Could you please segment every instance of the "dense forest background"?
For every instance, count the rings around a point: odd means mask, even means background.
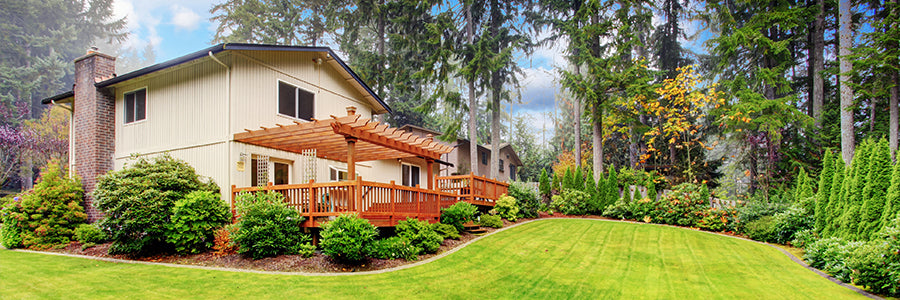
[[[706,182],[720,196],[778,193],[793,181],[801,169],[818,177],[825,152],[837,151],[847,165],[851,162],[855,146],[870,138],[887,138],[892,159],[896,159],[900,10],[896,0],[880,1],[625,1],[545,1],[323,0],[228,0],[209,8],[218,27],[211,43],[236,42],[321,46],[327,39],[396,112],[382,117],[393,125],[411,124],[444,131],[446,138],[468,138],[494,146],[511,142],[526,166],[518,170],[520,178],[535,182],[541,172],[575,167],[597,175],[624,168],[658,172],[672,182]],[[30,187],[36,172],[50,157],[67,158],[68,111],[39,105],[39,100],[69,89],[73,81],[73,60],[93,45],[105,45],[108,53],[118,56],[119,70],[135,69],[155,61],[153,49],[121,48],[120,43],[128,34],[124,19],[113,18],[112,0],[13,0],[0,2],[0,169],[0,186],[14,190]],[[521,103],[522,65],[536,48],[552,44],[564,47],[567,64],[558,67],[557,109],[553,113],[553,127],[544,133],[531,126],[534,116],[507,114],[509,105]],[[686,41],[705,39],[703,52],[683,46]]]

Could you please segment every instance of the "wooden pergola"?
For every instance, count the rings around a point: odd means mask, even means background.
[[[366,118],[356,114],[356,107],[347,107],[348,116],[339,117],[333,116],[326,120],[314,120],[310,122],[295,122],[290,125],[278,125],[272,128],[261,127],[257,130],[244,129],[246,132],[235,134],[234,139],[239,142],[301,154],[303,150],[314,149],[317,157],[347,163],[349,180],[356,180],[355,163],[363,161],[420,157],[426,160],[428,170],[427,174],[428,178],[427,189],[434,189],[433,163],[442,155],[450,152],[452,147],[434,141],[433,136],[421,137],[412,134]]]

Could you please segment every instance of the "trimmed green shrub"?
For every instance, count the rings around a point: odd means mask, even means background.
[[[97,244],[105,242],[107,238],[106,234],[97,226],[94,224],[80,224],[74,231],[76,239],[83,244]]]
[[[208,191],[195,191],[186,195],[185,199],[177,200],[172,210],[171,223],[167,224],[168,231],[166,241],[175,246],[177,253],[198,253],[213,246],[215,231],[230,222],[231,215],[229,209],[221,199],[219,194]]]
[[[794,239],[790,242],[792,246],[800,248],[804,248],[811,243],[819,239],[816,233],[813,229],[807,229],[799,231],[794,234]]]
[[[496,201],[494,208],[499,216],[513,222],[517,221],[517,216],[519,212],[519,207],[517,203],[517,199],[511,196],[504,194]]]
[[[475,212],[477,211],[477,207],[467,202],[457,202],[447,208],[442,209],[441,219],[441,223],[448,224],[454,226],[458,231],[462,231],[464,229],[463,224],[474,219]]]
[[[827,218],[826,210],[828,205],[828,199],[831,192],[831,188],[835,169],[834,163],[835,163],[831,149],[826,149],[825,151],[822,170],[819,176],[818,187],[816,197],[816,204],[814,212],[815,224],[814,226],[817,232],[822,232],[826,226]]]
[[[842,210],[842,196],[843,180],[845,176],[845,164],[841,156],[842,155],[835,155],[834,168],[831,189],[825,211],[825,226],[821,233],[823,237],[833,236],[839,229],[839,222],[837,222]]]
[[[898,217],[898,212],[900,212],[900,163],[894,165],[891,177],[890,186],[887,191],[886,198],[885,207],[881,217],[881,223],[883,228],[889,226],[890,221]]]
[[[238,246],[238,253],[249,256],[254,259],[275,256],[283,254],[298,254],[308,249],[311,239],[308,235],[302,232],[301,224],[304,219],[298,212],[285,204],[281,195],[270,191],[269,193],[259,191],[255,193],[240,194],[235,200],[239,216],[238,222],[234,225],[236,229],[230,237]]]
[[[440,235],[444,239],[458,239],[461,237],[459,233],[455,227],[451,225],[442,223],[431,223],[432,230]]]
[[[773,216],[765,216],[760,218],[753,221],[749,222],[745,225],[744,232],[748,237],[754,240],[766,242],[771,242],[776,240],[776,236],[775,225],[776,221]]]
[[[622,200],[620,200],[615,203],[607,207],[603,212],[602,216],[610,218],[621,219],[628,219],[633,218],[629,208],[629,204]]]
[[[541,204],[539,197],[532,189],[518,182],[512,182],[509,186],[508,192],[510,197],[516,198],[519,210],[517,216],[517,217],[528,218],[537,218],[538,216],[537,212]]]
[[[873,144],[870,158],[868,171],[865,177],[865,185],[863,191],[862,205],[860,208],[860,223],[857,229],[857,236],[859,239],[866,240],[877,237],[878,231],[882,228],[881,219],[887,197],[887,191],[890,186],[892,163],[890,154],[890,150],[885,139],[881,139],[878,143]]]
[[[564,189],[561,195],[554,196],[552,199],[551,206],[554,210],[570,215],[581,215],[585,214],[591,197],[586,193],[578,190]]]
[[[377,234],[377,229],[365,219],[355,214],[340,215],[333,221],[327,222],[323,227],[321,234],[321,247],[324,253],[335,259],[345,261],[358,261],[365,258],[365,247],[372,242]]]
[[[796,203],[785,211],[774,215],[774,239],[771,241],[778,243],[785,244],[793,240],[795,233],[799,232],[799,231],[811,229],[814,225],[814,217],[805,209],[801,203]]]
[[[110,253],[133,253],[153,251],[161,247],[170,247],[166,243],[167,225],[171,220],[172,209],[177,201],[184,198],[188,193],[199,190],[205,190],[218,193],[219,189],[214,183],[201,181],[194,169],[185,162],[165,154],[151,159],[141,157],[122,170],[110,172],[98,178],[98,182],[93,194],[96,207],[106,215],[100,222],[100,227],[110,233],[113,244],[109,249]]]
[[[409,261],[416,260],[422,249],[415,246],[408,240],[398,236],[387,238],[373,241],[366,246],[365,251],[367,256],[382,259],[397,259],[401,258]]]
[[[407,220],[399,221],[395,229],[398,236],[407,239],[414,247],[421,248],[426,253],[435,253],[439,248],[443,240],[442,236],[434,231],[428,222],[410,218],[407,218]]]
[[[765,202],[759,199],[752,199],[743,205],[737,208],[737,222],[735,228],[736,232],[745,233],[745,228],[747,224],[760,218],[767,216],[772,216],[783,211],[787,210],[788,206],[782,203],[775,203]]]
[[[481,226],[496,228],[499,228],[503,227],[503,223],[501,217],[497,215],[484,214],[479,217],[478,224]]]
[[[52,160],[42,171],[37,183],[34,188],[19,195],[17,200],[5,204],[0,215],[0,220],[4,224],[2,230],[2,240],[5,246],[13,248],[21,246],[33,249],[45,249],[63,245],[68,243],[73,239],[75,227],[87,221],[87,216],[80,204],[83,200],[83,191],[79,180],[73,176],[66,176],[66,170],[60,164],[58,160]]]
[[[818,240],[809,244],[804,248],[805,252],[803,259],[811,266],[829,274],[837,279],[846,282],[850,282],[850,275],[852,272],[847,264],[853,248],[847,240],[837,237],[832,237]]]

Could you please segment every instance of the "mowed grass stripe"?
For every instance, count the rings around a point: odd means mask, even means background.
[[[355,276],[314,277],[229,272],[103,262],[85,259],[8,251],[0,251],[0,290],[4,299],[36,298],[97,299],[140,298],[164,299],[203,298],[299,298],[322,299],[351,298],[424,298],[428,299],[513,298],[668,299],[732,299],[736,298],[807,299],[825,299],[864,298],[850,290],[839,286],[801,267],[777,250],[765,245],[686,229],[652,225],[592,220],[560,219],[536,221],[489,236],[437,261],[413,268],[378,274]]]

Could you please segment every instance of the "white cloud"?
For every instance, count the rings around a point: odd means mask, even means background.
[[[198,25],[201,20],[201,16],[196,13],[191,9],[177,4],[175,4],[170,7],[170,9],[173,15],[172,18],[172,24],[181,29],[187,30],[191,31],[197,28]]]

